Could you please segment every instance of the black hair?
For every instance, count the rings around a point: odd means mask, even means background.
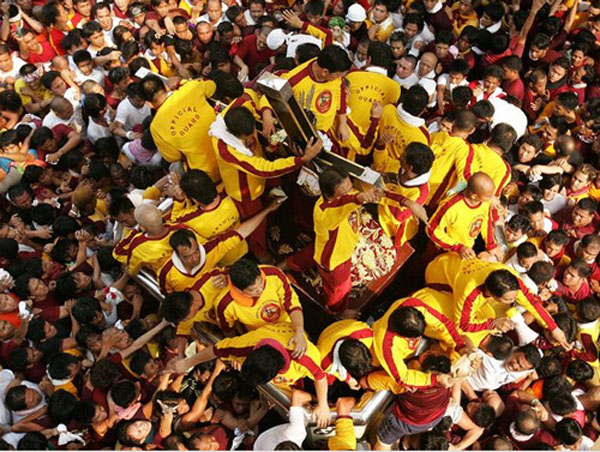
[[[304,43],[297,46],[295,52],[295,57],[298,63],[301,64],[314,58],[318,57],[320,52],[320,48],[316,44],[312,43]],[[293,65],[295,65],[295,63],[292,58]]]
[[[421,369],[426,372],[429,372],[433,371],[448,374],[451,370],[451,364],[450,360],[447,356],[436,354],[428,354],[421,363]]]
[[[240,374],[237,371],[231,370],[222,372],[216,377],[213,383],[213,393],[221,402],[226,403],[232,400],[241,384]]]
[[[166,90],[165,85],[161,78],[155,75],[148,75],[141,80],[141,94],[143,99],[151,102],[154,98],[157,93]]]
[[[77,365],[80,361],[73,355],[65,352],[61,352],[54,355],[50,361],[48,365],[47,371],[50,377],[55,379],[62,380],[69,378],[71,373],[68,366]]]
[[[39,317],[34,317],[29,323],[27,331],[26,338],[34,342],[39,342],[47,337],[45,335],[44,326],[45,322],[43,318]]]
[[[519,283],[517,278],[507,270],[495,270],[488,275],[484,283],[485,287],[493,296],[498,298],[503,296],[506,292],[519,290]]]
[[[284,358],[280,352],[271,346],[265,345],[253,350],[246,358],[242,366],[241,373],[243,381],[252,386],[264,384],[272,380],[284,366],[285,362]]]
[[[215,82],[216,86],[216,90],[213,97],[224,102],[229,102],[234,99],[236,99],[243,95],[244,91],[244,87],[237,77],[230,73],[219,70],[215,70],[209,74],[209,78]]]
[[[557,358],[553,356],[546,356],[542,358],[539,366],[536,371],[541,378],[545,379],[557,375],[561,375],[562,371],[562,362]]]
[[[418,85],[414,85],[409,89],[403,97],[402,102],[403,109],[408,113],[414,116],[420,116],[424,111],[429,101],[429,97],[426,90],[422,86]]]
[[[505,13],[504,7],[502,3],[498,2],[490,3],[490,4],[484,8],[483,12],[489,16],[493,23],[500,21],[503,17]]]
[[[364,376],[371,372],[373,368],[371,364],[372,356],[368,348],[361,342],[355,339],[345,339],[342,343],[339,349],[339,356],[342,364],[353,378],[358,381]]]
[[[96,319],[97,313],[102,311],[100,304],[94,297],[88,296],[77,298],[71,312],[73,316],[81,326],[90,323]]]
[[[113,386],[118,381],[121,376],[121,372],[117,364],[106,358],[99,360],[93,365],[90,371],[90,380],[92,385],[96,388],[107,390]]]
[[[319,176],[319,185],[321,192],[325,198],[333,198],[335,194],[335,189],[349,176],[339,168],[331,167],[324,170]]]
[[[367,57],[371,59],[371,64],[377,66],[386,68],[390,66],[392,58],[391,51],[389,45],[378,41],[373,41],[369,43],[367,54]]]
[[[239,138],[245,135],[249,135],[254,132],[256,123],[254,116],[246,107],[241,106],[239,107],[233,107],[229,109],[225,115],[225,121],[227,129],[234,135]]]
[[[451,74],[456,73],[464,75],[466,77],[470,71],[470,68],[467,62],[463,59],[454,59],[450,64],[448,68],[448,73]]]
[[[529,258],[536,257],[538,253],[537,247],[534,244],[530,242],[525,242],[523,243],[522,243],[518,246],[516,251],[518,258],[522,259],[525,258]]]
[[[527,361],[531,364],[533,369],[536,369],[540,365],[541,361],[541,357],[537,348],[531,344],[529,344],[519,347],[519,351],[520,351],[524,354]]]
[[[139,375],[143,375],[145,366],[152,360],[152,356],[148,352],[144,350],[138,350],[132,355],[130,362],[130,367],[133,372]]]
[[[5,404],[8,409],[12,411],[21,411],[27,408],[25,396],[27,387],[23,385],[17,385],[19,386],[14,386],[7,391],[5,397]]]
[[[185,194],[185,195],[198,202],[205,205],[209,204],[214,201],[218,194],[215,184],[204,171],[196,169],[191,169],[182,175],[180,183],[180,187]]]
[[[501,65],[506,67],[511,70],[516,71],[520,73],[523,69],[523,65],[521,59],[515,55],[511,55],[506,57],[501,60]]]
[[[517,134],[515,130],[511,125],[504,123],[500,123],[493,127],[491,131],[491,135],[490,139],[489,144],[497,146],[501,149],[503,153],[507,153],[511,148],[515,142],[517,138]]]
[[[13,261],[18,258],[19,246],[18,242],[14,239],[8,238],[2,238],[0,241],[0,257],[8,260],[9,261]]]
[[[434,159],[434,155],[430,147],[422,143],[416,142],[412,142],[406,147],[404,156],[406,163],[412,167],[412,171],[418,176],[426,173],[431,170]]]
[[[496,418],[495,410],[489,405],[485,404],[481,404],[472,414],[472,419],[474,423],[480,427],[485,428],[489,427],[495,422]]]
[[[17,442],[17,450],[29,451],[34,450],[38,451],[49,450],[49,446],[50,444],[47,438],[40,432],[28,432]],[[43,5],[45,6],[49,4]]]
[[[591,365],[587,362],[580,359],[576,359],[569,362],[566,369],[565,373],[568,377],[572,379],[577,383],[584,383],[594,377],[594,370]]]
[[[546,238],[546,241],[549,241],[555,243],[559,245],[565,245],[568,241],[569,239],[567,235],[564,231],[560,230],[554,230],[550,232],[549,232]]]
[[[577,302],[576,307],[576,311],[578,320],[582,323],[587,323],[592,322],[600,318],[600,301],[593,297],[588,297]]]
[[[75,418],[76,409],[78,404],[77,398],[71,393],[65,390],[60,389],[60,390],[54,392],[50,397],[48,403],[48,415],[56,424],[67,424]]]
[[[401,306],[392,313],[389,320],[389,330],[406,338],[414,338],[422,336],[425,330],[425,319],[422,313],[413,307],[403,307]]]
[[[535,262],[527,272],[528,277],[537,285],[541,284],[546,283],[552,279],[555,271],[554,266],[549,262],[539,261]]]
[[[161,315],[168,321],[172,323],[177,323],[186,318],[189,314],[193,300],[193,295],[189,292],[172,292],[166,296],[161,306]]]
[[[504,335],[500,336],[490,336],[489,341],[487,344],[487,349],[490,354],[497,360],[503,361],[509,357],[514,347],[514,343],[510,337]]]
[[[349,70],[352,64],[349,59],[346,51],[339,46],[331,44],[322,49],[317,58],[317,63],[321,68],[326,69],[331,73],[344,72]]]
[[[424,450],[440,451],[441,450],[448,450],[449,445],[449,441],[447,437],[444,433],[440,432],[432,431],[427,431],[422,433],[419,439],[419,449]]]
[[[574,412],[577,408],[577,403],[575,399],[571,393],[565,392],[565,393],[558,395],[554,397],[549,400],[549,406],[553,413],[563,416]]]
[[[575,258],[568,266],[576,270],[579,276],[583,278],[588,278],[591,273],[591,267],[581,258]]]
[[[416,25],[419,32],[423,30],[425,24],[424,22],[424,18],[420,14],[414,13],[407,13],[404,18],[403,23],[403,24],[405,28],[407,24],[411,23]]]
[[[92,400],[88,399],[84,399],[79,402],[75,411],[75,417],[79,422],[85,426],[87,426],[91,424],[95,415],[95,404]]]
[[[111,396],[116,405],[124,408],[129,406],[134,400],[136,396],[137,391],[135,385],[132,381],[126,380],[118,383],[113,386],[111,390]]]
[[[234,263],[230,268],[229,272],[229,276],[233,285],[239,290],[243,290],[254,284],[259,276],[260,278],[260,270],[257,264],[252,260],[243,258]]]
[[[515,214],[507,221],[507,225],[511,230],[516,231],[521,231],[525,234],[530,230],[531,226],[531,222],[528,217],[519,214]]]
[[[557,423],[555,429],[555,435],[558,440],[563,444],[567,446],[571,446],[577,443],[581,439],[583,432],[581,426],[577,420],[569,418],[566,418]]]
[[[479,119],[489,118],[493,116],[495,112],[493,105],[487,100],[481,100],[476,102],[473,106],[471,110],[475,115]]]

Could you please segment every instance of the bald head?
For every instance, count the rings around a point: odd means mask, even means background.
[[[477,172],[472,175],[468,182],[467,188],[472,194],[477,196],[481,201],[486,201],[492,198],[495,192],[495,188],[493,180],[485,173],[481,172]]]
[[[134,212],[134,217],[140,226],[144,227],[150,231],[158,229],[162,226],[162,214],[158,208],[150,204],[142,204],[136,208]]]
[[[537,416],[534,410],[530,409],[522,412],[519,412],[516,418],[515,425],[518,431],[526,435],[530,435],[535,433],[540,427],[540,421]]]
[[[418,73],[419,77],[423,77],[430,73],[433,69],[434,70],[438,62],[438,58],[434,53],[430,52],[425,52],[422,56],[419,61],[419,68]]]
[[[57,96],[51,100],[50,109],[60,118],[66,120],[70,119],[74,111],[71,102],[64,98],[65,97]]]

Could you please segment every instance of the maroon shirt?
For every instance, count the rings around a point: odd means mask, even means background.
[[[421,388],[413,392],[407,392],[399,394],[396,396],[392,410],[395,416],[402,421],[412,425],[424,425],[432,422],[444,415],[450,400],[450,391],[439,385],[428,388]]]
[[[249,68],[250,78],[253,78],[256,74],[257,67],[265,63],[269,63],[271,57],[275,55],[275,52],[267,48],[262,51],[258,51],[257,46],[257,37],[256,33],[251,35],[247,36],[239,43],[236,54]]]
[[[511,82],[509,81],[502,81],[502,89],[509,95],[516,97],[519,101],[523,102],[525,95],[525,89],[523,81],[519,78]]]

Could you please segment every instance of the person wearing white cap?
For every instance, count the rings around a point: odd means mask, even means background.
[[[160,288],[166,293],[188,290],[207,273],[214,269],[225,257],[233,251],[239,256],[238,248],[242,247],[242,255],[248,251],[244,239],[254,232],[267,216],[278,208],[286,198],[275,198],[266,208],[235,228],[215,236],[202,245],[199,241],[196,233],[189,229],[182,229],[175,232],[168,241],[174,253],[158,272],[157,278]]]
[[[315,44],[320,48],[322,48],[322,44],[321,40],[312,36],[304,34],[287,34],[281,29],[273,29],[269,34],[266,41],[267,47],[271,50],[277,53],[285,53],[287,58],[294,58],[296,49],[299,45],[307,43]]]
[[[364,7],[357,3],[355,3],[349,7],[345,17],[347,26],[350,32],[352,40],[350,47],[350,51],[355,51],[358,43],[368,37],[367,15]]]

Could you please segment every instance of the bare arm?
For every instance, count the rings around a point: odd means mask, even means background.
[[[127,348],[119,352],[122,358],[125,359],[136,351],[143,347],[148,342],[157,334],[170,324],[164,318],[160,323],[137,339]]]

